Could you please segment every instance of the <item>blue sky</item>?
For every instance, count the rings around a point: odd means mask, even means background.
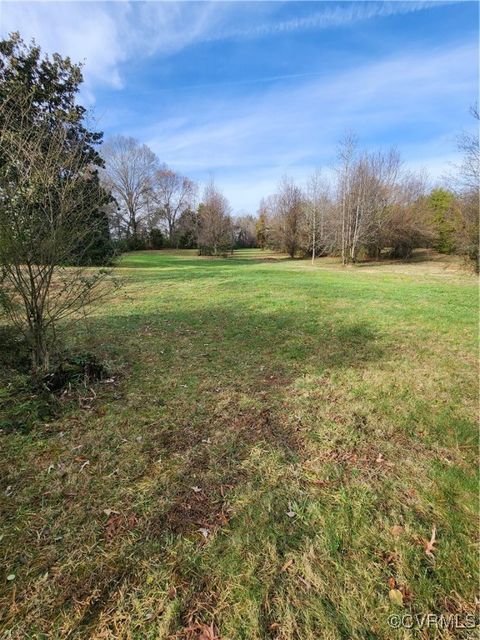
[[[314,168],[334,165],[337,141],[347,129],[355,131],[362,146],[370,148],[397,146],[407,168],[427,168],[434,183],[456,158],[455,137],[460,130],[474,127],[468,111],[478,94],[478,6],[476,2],[99,2],[4,2],[0,5],[0,27],[3,34],[16,29],[27,39],[34,37],[46,50],[69,54],[76,61],[85,60],[85,84],[80,98],[93,109],[100,129],[107,135],[117,133],[134,136],[151,146],[161,160],[201,183],[213,175],[236,211],[254,212],[262,195],[273,192],[282,175],[289,174],[301,183]]]

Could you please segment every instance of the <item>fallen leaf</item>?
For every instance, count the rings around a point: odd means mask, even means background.
[[[119,512],[115,510],[108,508],[107,508],[103,510],[103,513],[108,516],[112,515],[119,515]]]
[[[212,623],[211,625],[207,625],[202,623],[197,623],[184,630],[188,633],[187,637],[192,639],[195,638],[198,640],[220,640],[216,634]]]
[[[394,604],[398,606],[403,606],[403,594],[399,590],[395,588],[396,589],[390,589],[389,594],[390,601]]]
[[[392,526],[390,531],[394,537],[398,537],[404,533],[404,527],[400,525],[396,525]]]
[[[433,525],[431,537],[429,541],[425,541],[424,546],[426,555],[430,557],[431,559],[435,559],[434,552],[435,554],[436,534],[436,527],[434,526]]]
[[[193,486],[192,489],[195,493],[199,493],[203,490],[201,488],[197,486]]]
[[[296,513],[292,510],[291,510],[287,512],[286,511],[286,515],[290,518],[291,518],[295,517]]]
[[[411,601],[412,597],[412,593],[408,587],[406,586],[401,586],[400,589],[403,595],[404,603],[409,602]]]
[[[15,574],[9,574],[7,577],[7,581],[13,581],[15,578],[16,577]]]
[[[173,599],[176,597],[177,591],[176,587],[175,586],[171,586],[168,591],[167,594],[167,595],[169,599]]]
[[[391,577],[388,580],[389,588],[392,590],[394,590],[396,586],[396,582],[395,578]]]
[[[283,566],[282,565],[281,572],[282,572],[286,571],[293,563],[294,562],[293,558],[291,558],[287,560]]]
[[[202,527],[203,528],[199,528],[198,530],[202,535],[205,539],[208,538],[208,537],[210,533],[209,529]]]

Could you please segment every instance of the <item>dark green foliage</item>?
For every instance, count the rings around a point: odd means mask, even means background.
[[[441,188],[437,188],[432,191],[428,198],[427,202],[428,206],[432,213],[432,221],[437,237],[434,243],[435,249],[441,253],[449,254],[453,252],[455,248],[455,233],[454,204],[455,198],[453,193]]]
[[[52,393],[61,392],[67,385],[78,384],[88,384],[108,377],[108,371],[104,364],[94,354],[88,353],[79,353],[81,354],[67,355],[61,360],[59,365],[43,377],[43,385]]]
[[[267,245],[267,229],[266,216],[264,211],[261,211],[259,215],[258,220],[256,224],[256,241],[258,248],[265,249]]]
[[[197,247],[197,213],[191,209],[187,209],[181,213],[177,224],[176,237],[176,248],[191,249]]]
[[[164,245],[164,238],[163,234],[160,229],[154,228],[149,231],[148,237],[148,244],[151,249],[161,249]]]
[[[0,114],[0,129],[2,133],[2,148],[0,152],[0,180],[15,180],[18,169],[7,163],[7,127],[10,134],[27,131],[31,128],[45,129],[44,144],[48,146],[48,131],[53,131],[62,126],[65,132],[65,154],[74,149],[81,158],[79,169],[85,172],[80,199],[85,203],[85,231],[78,235],[83,239],[79,245],[73,248],[66,260],[72,264],[106,264],[111,260],[113,253],[105,207],[110,201],[110,196],[100,185],[98,171],[103,162],[96,148],[102,141],[103,133],[90,131],[85,125],[86,109],[75,101],[82,80],[81,65],[73,64],[68,57],[63,58],[58,54],[42,57],[40,47],[34,44],[26,45],[17,32],[0,42],[0,101],[5,107]],[[54,200],[56,191],[53,185],[48,196]],[[56,180],[64,180],[69,177],[60,174]],[[4,120],[8,113],[8,123]]]

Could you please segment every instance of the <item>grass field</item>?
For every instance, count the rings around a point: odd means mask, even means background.
[[[394,613],[465,615],[474,611],[478,583],[477,528],[477,279],[441,261],[371,265],[342,269],[333,260],[289,261],[251,249],[228,259],[197,258],[193,252],[140,252],[124,256],[117,270],[124,283],[121,293],[76,327],[76,343],[100,354],[112,367],[112,377],[83,390],[83,398],[67,404],[61,417],[20,429],[4,427],[0,438],[2,484],[0,638],[43,638],[256,640],[261,639],[334,640],[478,637],[474,630],[393,630],[387,620]],[[4,382],[3,397],[12,391]],[[435,528],[435,543],[427,546]]]

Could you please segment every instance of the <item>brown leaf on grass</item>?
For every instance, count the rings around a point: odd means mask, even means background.
[[[435,548],[436,540],[436,529],[435,524],[432,529],[432,532],[430,540],[428,541],[425,540],[424,543],[425,554],[429,557],[434,560],[435,559],[435,555],[434,554],[436,550]]]
[[[176,587],[175,586],[171,586],[168,590],[167,594],[168,598],[172,600],[176,597],[177,591]]]
[[[185,629],[186,637],[189,640],[221,640],[219,636],[217,636],[212,622],[210,625],[202,623],[196,623]]]
[[[331,482],[326,480],[320,479],[312,479],[306,478],[306,482],[307,482],[312,485],[322,488],[329,486],[330,483],[331,485]]]
[[[293,563],[294,562],[293,558],[289,558],[284,564],[281,569],[281,572],[285,572]]]
[[[126,515],[113,511],[111,511],[105,527],[105,538],[110,541],[117,535],[123,531],[127,531],[132,529],[138,524],[138,517],[133,513]]]
[[[397,562],[397,556],[396,552],[386,552],[382,554],[382,561],[387,565],[395,565]]]
[[[121,530],[123,518],[120,514],[111,514],[108,519],[106,524],[105,531],[105,536],[107,540],[110,540]]]
[[[392,535],[395,537],[397,537],[401,536],[404,532],[404,527],[400,525],[393,525],[390,530]]]
[[[412,598],[412,593],[408,587],[404,585],[400,587],[399,588],[402,593],[404,602],[405,603],[411,602]]]
[[[396,588],[396,582],[395,578],[391,577],[388,580],[389,588],[392,590]]]

